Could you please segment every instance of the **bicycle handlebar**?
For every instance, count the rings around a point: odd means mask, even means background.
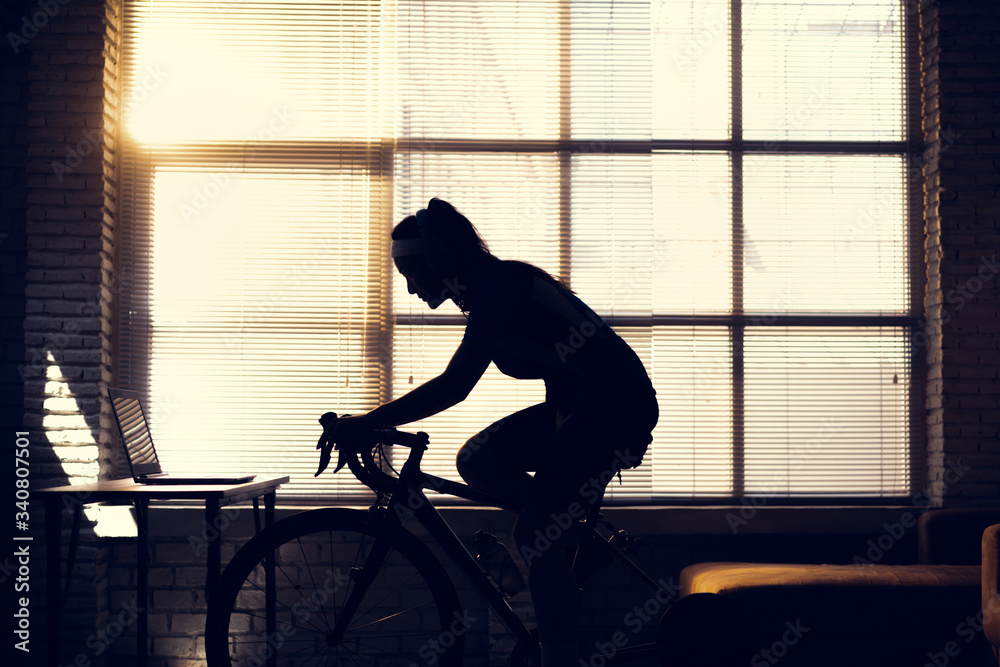
[[[361,481],[371,486],[364,477],[376,477],[376,471],[367,469],[375,464],[371,458],[371,449],[378,444],[399,445],[418,450],[426,449],[429,439],[425,432],[410,433],[391,428],[377,429],[365,437],[349,442],[338,441],[336,431],[339,418],[334,412],[327,412],[319,420],[324,429],[316,448],[321,450],[319,466],[314,476],[321,474],[328,466],[334,449],[338,450],[338,461],[334,471],[337,472],[347,464]],[[350,464],[357,461],[358,466]],[[366,471],[368,475],[358,474]]]

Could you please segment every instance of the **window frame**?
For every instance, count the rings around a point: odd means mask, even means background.
[[[602,152],[619,155],[649,155],[664,151],[702,152],[730,156],[732,199],[732,282],[739,285],[743,268],[743,165],[747,158],[758,155],[872,155],[901,157],[906,168],[905,187],[908,247],[910,307],[906,315],[773,315],[767,326],[817,326],[888,326],[906,329],[910,340],[909,431],[909,494],[897,497],[850,498],[822,496],[766,497],[770,505],[844,505],[905,504],[924,483],[926,428],[923,409],[926,393],[926,374],[920,347],[913,342],[924,318],[925,263],[923,241],[923,183],[919,157],[924,150],[920,111],[919,33],[916,14],[903,0],[899,1],[903,22],[904,129],[901,141],[745,140],[742,135],[742,63],[741,2],[730,2],[730,106],[731,138],[726,140],[658,139],[647,141],[603,139]],[[593,140],[571,138],[569,45],[571,22],[567,5],[561,5],[562,14],[559,19],[560,74],[559,137],[550,141],[490,141],[441,138],[398,138],[392,146],[369,147],[360,152],[355,141],[318,143],[310,158],[318,165],[330,154],[366,155],[356,168],[376,168],[392,176],[394,158],[400,154],[459,153],[554,154],[559,164],[558,210],[561,238],[570,238],[573,156],[593,152]],[[746,330],[758,325],[743,309],[740,290],[734,289],[731,313],[723,315],[675,315],[654,313],[652,317],[605,316],[611,327],[727,327],[730,337],[733,390],[732,424],[734,475],[731,495],[652,499],[646,505],[702,505],[746,502],[754,497],[745,493],[741,464],[743,460],[743,346]],[[125,249],[150,247],[150,204],[139,193],[148,192],[155,167],[170,163],[172,149],[139,153],[124,140],[123,195],[128,226],[122,240]],[[148,264],[146,275],[129,276],[130,296],[123,296],[118,319],[121,328],[134,333],[119,338],[118,356],[147,357],[146,371],[119,377],[119,382],[149,396],[148,347],[142,348],[143,332],[148,332]],[[460,315],[417,316],[383,311],[386,319],[378,354],[371,359],[386,377],[391,376],[391,350],[396,328],[417,325],[453,325],[465,322]],[[254,166],[286,165],[288,160],[302,158],[298,143],[273,141],[255,145]],[[246,146],[238,142],[219,142],[205,157],[218,167],[247,160]],[[572,280],[570,244],[560,244],[558,273]],[[381,400],[392,400],[390,381],[381,382]],[[385,231],[392,221],[372,223],[372,229]],[[127,367],[139,370],[143,365],[132,362]]]
[[[908,493],[902,496],[850,497],[821,495],[786,497],[767,496],[765,502],[771,505],[859,505],[906,504],[923,484],[925,425],[922,408],[926,394],[926,372],[916,357],[921,350],[913,342],[923,316],[924,272],[922,174],[911,167],[923,150],[920,110],[919,32],[916,14],[905,1],[898,4],[903,17],[903,137],[900,141],[862,140],[755,140],[743,138],[742,55],[742,14],[742,1],[730,2],[730,112],[731,134],[730,139],[654,139],[648,141],[601,139],[601,152],[616,155],[647,155],[667,151],[697,152],[729,155],[731,167],[732,205],[732,285],[741,284],[743,267],[743,164],[746,158],[763,155],[860,155],[901,157],[906,167],[904,186],[909,284],[909,313],[881,315],[797,314],[769,314],[767,327],[899,327],[906,330],[910,343],[910,378],[908,402],[910,483]],[[560,66],[560,137],[550,141],[494,141],[429,138],[398,138],[397,153],[462,153],[557,154],[560,167],[559,203],[561,236],[569,239],[572,184],[572,156],[593,152],[594,140],[571,138],[571,123],[569,67],[570,19],[566,5],[560,5],[560,52],[566,60]],[[704,505],[758,501],[757,494],[744,492],[743,448],[744,365],[742,352],[746,329],[758,325],[757,317],[744,312],[740,289],[732,289],[733,302],[730,314],[627,316],[601,315],[613,327],[727,327],[730,335],[733,388],[733,494],[721,496],[652,498],[649,505]],[[434,314],[426,315],[395,314],[393,327],[463,324],[462,316]],[[561,244],[558,273],[572,285],[570,245]],[[607,498],[605,505],[631,504]]]

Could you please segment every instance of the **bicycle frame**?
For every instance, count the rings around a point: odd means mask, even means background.
[[[427,445],[413,446],[398,478],[398,483],[386,505],[385,511],[379,513],[380,535],[391,536],[394,532],[403,530],[404,516],[411,514],[427,531],[481,596],[522,648],[538,663],[540,650],[537,641],[526,628],[501,591],[494,585],[473,556],[423,492],[428,489],[472,501],[478,504],[516,513],[520,511],[519,505],[499,496],[450,480],[425,473],[420,470],[420,462]],[[363,598],[387,556],[390,540],[377,539],[357,576],[356,584],[334,629],[335,634],[341,635],[360,605]],[[595,512],[584,520],[585,528],[601,537],[599,542],[649,585],[670,597],[671,593],[647,575],[623,553],[609,544],[597,531],[595,524],[599,519]],[[616,664],[655,655],[656,643],[621,648],[612,658],[605,656],[605,664]],[[378,496],[374,505],[370,508],[373,512],[381,506],[382,492],[375,490]]]

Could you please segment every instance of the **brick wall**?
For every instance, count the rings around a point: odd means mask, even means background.
[[[25,267],[26,253],[25,222],[26,209],[27,111],[29,57],[25,50],[15,50],[4,45],[0,50],[0,66],[2,73],[0,84],[0,329],[2,333],[2,347],[0,351],[0,422],[6,427],[21,425],[23,412],[23,380],[17,369],[24,361]],[[4,26],[17,24],[28,9],[28,2],[20,0],[3,4],[2,22]]]
[[[32,484],[35,488],[90,481],[110,476],[111,413],[102,392],[111,380],[113,300],[111,291],[117,190],[116,141],[118,122],[118,53],[121,7],[116,0],[39,0],[22,4],[19,21],[4,26],[9,47],[27,60],[24,138],[27,149],[20,190],[24,197],[24,269],[25,313],[23,319],[23,424],[31,442]],[[62,624],[62,661],[68,663],[85,659],[96,665],[107,661],[87,647],[108,625],[108,553],[93,529],[93,522],[85,518]],[[35,648],[41,652],[46,642],[36,626]],[[40,507],[32,522],[40,529]]]
[[[998,249],[1000,245],[1000,128],[1000,4],[970,0],[923,1],[921,7],[922,72],[924,95],[926,238],[928,277],[926,300],[928,344],[928,476],[936,503],[950,506],[1000,502],[1000,316]]]

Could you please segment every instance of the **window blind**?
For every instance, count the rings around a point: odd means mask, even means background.
[[[757,495],[775,498],[884,498],[905,495],[913,485],[914,416],[921,406],[911,335],[918,314],[909,251],[918,225],[907,205],[914,182],[906,180],[908,35],[900,2],[635,2],[545,0],[223,3],[139,0],[127,6],[126,208],[129,218],[123,253],[130,287],[122,297],[121,377],[150,396],[158,444],[178,464],[291,474],[284,497],[354,499],[362,492],[344,474],[313,480],[318,414],[369,410],[440,373],[460,341],[465,318],[448,303],[433,312],[409,294],[385,257],[390,226],[437,196],[451,201],[473,221],[498,257],[528,260],[561,277],[635,348],[647,366],[660,398],[660,420],[643,466],[611,486],[608,502],[715,501]],[[492,368],[464,404],[409,427],[431,433],[426,469],[453,478],[460,444],[495,421],[544,397],[541,383],[508,379]]]
[[[356,495],[360,488],[347,474],[314,479],[319,416],[327,410],[355,413],[377,404],[387,385],[380,366],[388,327],[386,237],[391,204],[392,134],[394,88],[392,6],[382,2],[206,3],[171,0],[137,0],[126,5],[126,161],[144,167],[126,170],[130,205],[122,270],[143,277],[122,299],[123,333],[120,381],[147,394],[154,435],[165,466],[181,472],[215,469],[291,476],[290,496]]]

